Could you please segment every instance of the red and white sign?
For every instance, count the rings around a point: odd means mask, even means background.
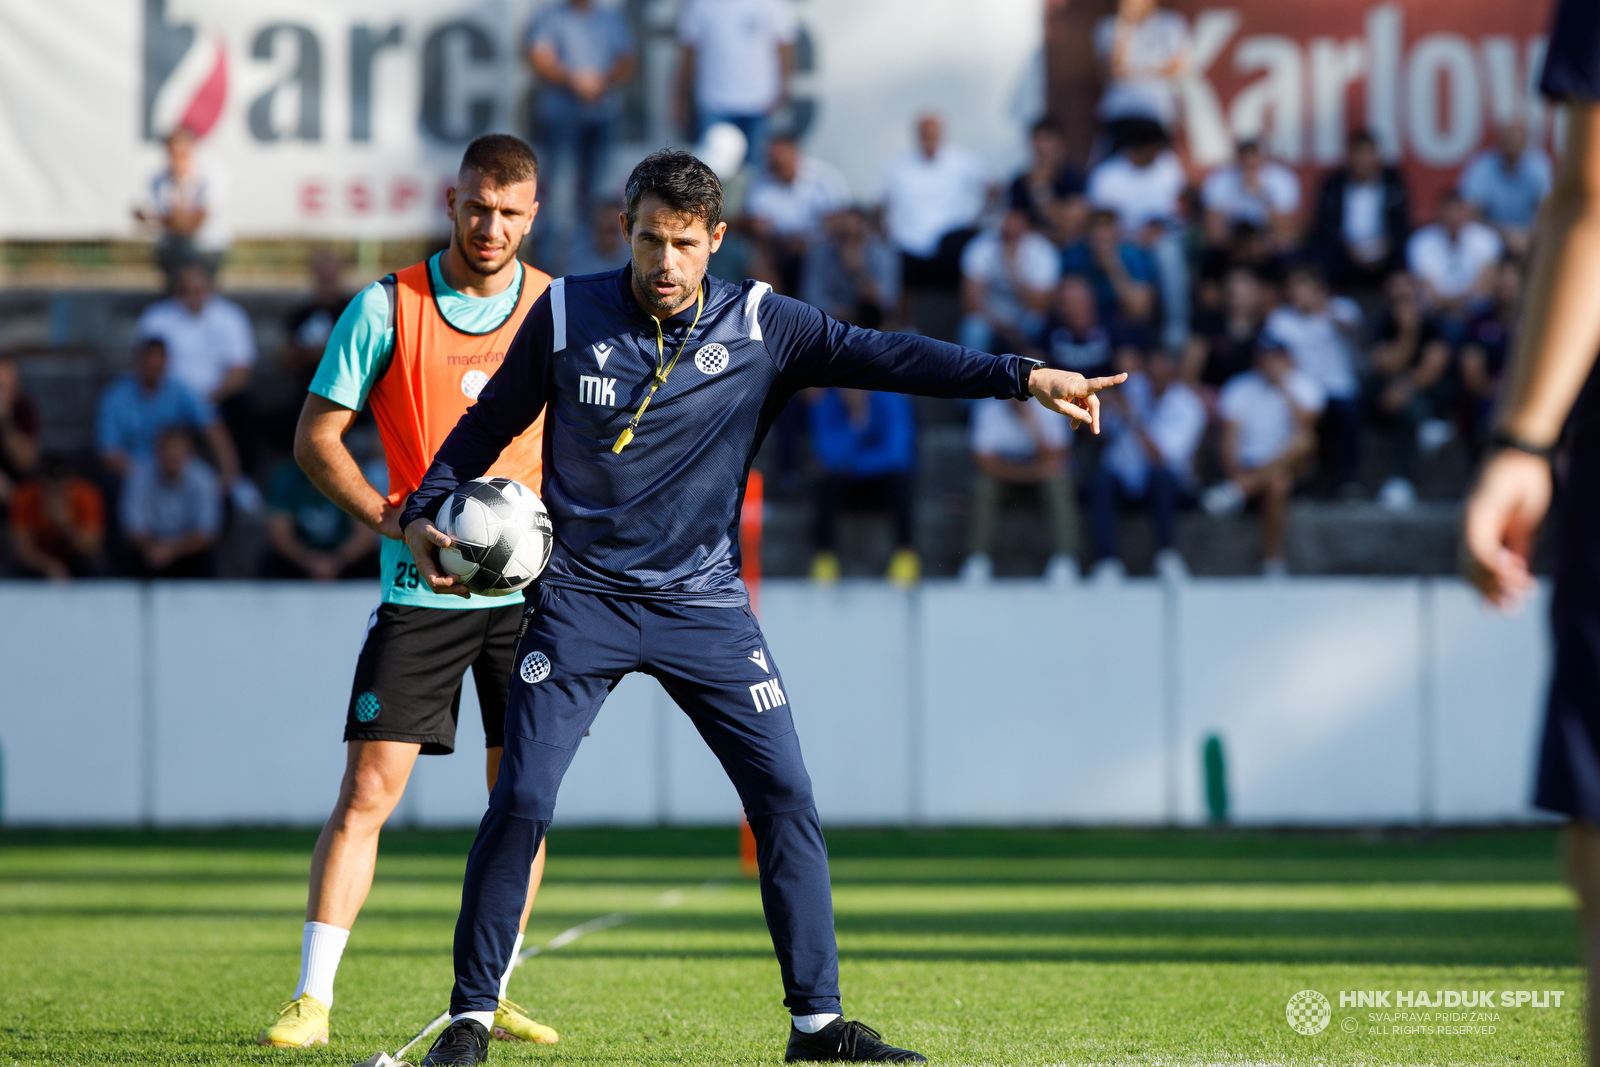
[[[1184,145],[1193,168],[1203,171],[1230,159],[1236,139],[1258,138],[1272,157],[1305,170],[1326,168],[1342,160],[1347,131],[1362,126],[1372,131],[1387,157],[1401,161],[1419,210],[1425,211],[1434,191],[1453,181],[1462,163],[1491,140],[1497,126],[1518,118],[1528,123],[1531,144],[1558,150],[1561,136],[1552,112],[1536,92],[1553,5],[1550,0],[1403,0],[1372,4],[1333,0],[1249,0],[1225,7],[1198,0],[1180,0],[1169,5],[1191,19],[1191,67],[1180,85]]]

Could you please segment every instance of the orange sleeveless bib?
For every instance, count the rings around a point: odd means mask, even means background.
[[[394,350],[389,368],[370,392],[369,399],[385,449],[389,476],[388,502],[398,507],[417,488],[440,445],[502,362],[529,309],[548,286],[551,276],[523,265],[521,291],[513,311],[497,329],[481,335],[465,333],[451,326],[440,312],[433,292],[426,260],[396,273]],[[538,493],[542,487],[542,433],[544,418],[544,414],[508,445],[487,474],[512,478]]]

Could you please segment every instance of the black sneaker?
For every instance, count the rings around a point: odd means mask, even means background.
[[[785,1057],[786,1061],[872,1061],[894,1063],[925,1063],[927,1058],[916,1052],[891,1046],[883,1042],[878,1032],[858,1021],[848,1021],[840,1017],[815,1034],[805,1034],[792,1026]]]
[[[489,1032],[481,1024],[469,1017],[452,1022],[435,1041],[422,1061],[422,1067],[476,1067],[487,1062],[488,1056]]]

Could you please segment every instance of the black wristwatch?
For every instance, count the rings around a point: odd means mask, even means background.
[[[1549,461],[1555,450],[1556,445],[1538,446],[1521,439],[1503,430],[1497,429],[1492,432],[1489,442],[1489,448],[1494,451],[1509,450],[1520,452]]]
[[[1030,399],[1032,395],[1029,386],[1029,379],[1033,370],[1037,368],[1042,368],[1046,366],[1044,361],[1027,357],[1019,356],[1017,368],[1018,380],[1018,394],[1021,399]]]

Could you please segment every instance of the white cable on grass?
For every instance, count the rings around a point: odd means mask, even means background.
[[[592,919],[561,932],[542,945],[535,945],[524,949],[512,963],[512,970],[535,956],[564,947],[589,933],[621,925],[633,917],[630,912],[618,911]],[[391,1057],[386,1053],[380,1052],[353,1067],[395,1067],[403,1062],[401,1057],[451,1017],[448,1010],[429,1022]],[[678,905],[686,898],[682,889],[672,889],[659,895],[656,902],[658,907],[666,908]],[[728,879],[719,876],[708,880],[696,888],[703,892],[712,892]]]

